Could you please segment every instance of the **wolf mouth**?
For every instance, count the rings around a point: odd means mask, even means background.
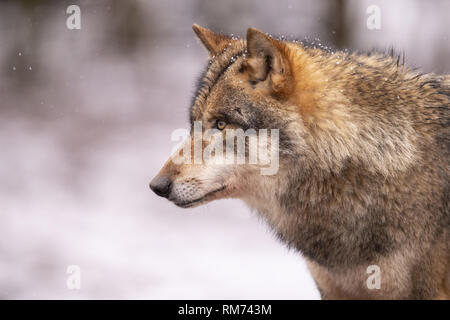
[[[203,196],[194,200],[186,202],[174,202],[174,204],[180,207],[185,208],[189,208],[201,203],[203,201],[207,198],[225,189],[226,187],[227,186],[222,186],[222,187],[207,193]]]

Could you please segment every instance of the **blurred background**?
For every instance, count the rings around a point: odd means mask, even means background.
[[[337,47],[361,50],[393,48],[406,54],[407,64],[427,72],[448,73],[450,68],[449,19],[450,1],[330,1],[184,0],[147,1],[130,0],[63,1],[1,0],[0,9],[0,299],[94,298],[203,299],[318,299],[319,295],[300,255],[285,248],[258,217],[237,200],[222,200],[194,209],[180,209],[149,191],[148,183],[166,160],[175,144],[169,139],[173,129],[188,127],[187,112],[195,80],[207,61],[207,54],[190,28],[194,23],[228,34],[244,36],[248,27],[257,27],[275,36],[310,40]],[[81,9],[81,30],[70,30],[66,27],[67,7],[76,3]],[[377,5],[381,10],[381,30],[369,30],[366,25],[369,5]],[[69,290],[66,284],[69,265],[78,265],[81,271],[81,289]]]

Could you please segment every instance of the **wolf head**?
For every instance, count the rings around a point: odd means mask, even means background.
[[[298,189],[300,185],[314,176],[321,179],[328,174],[335,174],[351,161],[354,165],[363,165],[370,171],[387,175],[392,168],[404,166],[409,157],[397,157],[402,151],[409,152],[408,135],[403,135],[393,142],[385,138],[389,132],[397,130],[394,120],[403,123],[401,114],[386,123],[367,122],[365,110],[352,110],[359,102],[349,99],[350,91],[364,83],[368,92],[375,83],[365,81],[358,72],[366,72],[358,58],[344,53],[330,53],[321,49],[305,47],[297,43],[277,40],[256,29],[248,28],[246,40],[222,35],[194,25],[193,29],[210,54],[209,65],[200,80],[190,109],[191,135],[180,149],[173,154],[149,186],[153,191],[182,207],[193,207],[219,198],[232,197],[240,198],[254,206],[260,203],[275,202],[283,198],[280,190]],[[250,161],[253,149],[251,141],[255,141],[258,157],[262,149],[268,149],[269,161]],[[228,142],[237,140],[244,135],[243,150],[228,147]],[[225,161],[230,153],[243,156],[247,161]],[[367,68],[371,68],[379,61],[376,57],[368,59]],[[373,156],[384,152],[382,161]],[[213,155],[214,161],[207,161],[208,155]],[[264,174],[263,169],[268,167],[269,174]],[[395,151],[387,148],[395,144]],[[356,65],[361,71],[354,70]]]
[[[263,183],[269,185],[277,182],[278,169],[278,155],[292,152],[288,145],[292,139],[286,132],[292,131],[301,136],[302,129],[299,125],[299,114],[287,106],[289,91],[292,90],[291,67],[285,55],[287,54],[284,44],[255,29],[248,29],[246,40],[221,35],[195,25],[193,29],[210,54],[208,67],[200,79],[190,110],[191,134],[180,150],[174,153],[150,184],[151,189],[159,195],[167,198],[180,207],[191,207],[216,199],[227,197],[250,197],[254,185]],[[206,161],[207,154],[213,155],[215,161]],[[236,143],[236,148],[227,146],[230,141]],[[267,156],[264,162],[261,156],[264,150]],[[244,161],[237,159],[239,152]],[[256,161],[250,161],[252,156],[257,157]],[[230,152],[234,160],[229,162]],[[217,150],[223,146],[223,153]],[[197,152],[201,156],[196,159]],[[243,148],[239,150],[240,143]]]

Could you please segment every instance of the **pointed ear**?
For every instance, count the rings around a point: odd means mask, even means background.
[[[205,28],[203,28],[196,24],[195,23],[192,27],[194,31],[203,44],[209,52],[211,56],[215,55],[225,48],[229,44],[236,41],[236,40],[228,36],[216,33],[213,32]]]
[[[267,82],[267,85],[270,86],[274,93],[280,93],[288,87],[289,87],[290,67],[288,59],[285,55],[284,44],[268,36],[261,31],[250,27],[247,32],[247,50],[248,56],[245,63],[245,67],[248,73],[250,80],[254,82]]]

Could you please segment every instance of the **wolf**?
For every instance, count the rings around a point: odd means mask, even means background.
[[[237,198],[242,200],[265,220],[280,240],[303,255],[323,299],[450,299],[450,231],[449,136],[450,75],[423,74],[407,67],[399,56],[377,52],[363,53],[329,50],[323,47],[274,38],[257,29],[249,28],[245,39],[228,36],[194,25],[193,29],[209,53],[209,63],[199,81],[190,111],[191,124],[200,120],[204,130],[214,129],[223,134],[232,129],[279,129],[279,169],[275,175],[261,175],[258,164],[220,164],[176,162],[173,154],[150,184],[150,188],[157,194],[184,208],[197,206],[217,199]],[[378,285],[370,286],[372,276],[377,276]],[[370,274],[369,270],[378,270],[378,274]]]

